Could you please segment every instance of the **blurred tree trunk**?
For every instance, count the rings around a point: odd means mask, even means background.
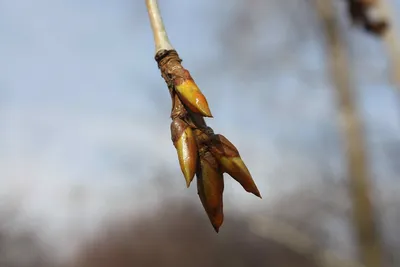
[[[351,79],[351,72],[347,58],[346,45],[343,37],[341,36],[340,25],[332,0],[315,0],[317,14],[325,37],[325,41],[327,56],[331,78],[337,94],[338,109],[340,125],[343,135],[345,146],[348,174],[349,188],[353,209],[353,216],[357,239],[360,259],[366,267],[375,267],[382,266],[381,247],[370,197],[369,177],[361,122],[356,110],[353,93],[353,87]]]

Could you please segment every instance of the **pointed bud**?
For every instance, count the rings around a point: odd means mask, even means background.
[[[179,161],[182,172],[185,178],[187,187],[189,187],[192,180],[193,180],[196,170],[197,158],[198,156],[197,151],[197,147],[195,138],[191,129],[184,121],[176,117],[171,124],[171,130],[172,140],[175,147],[177,151]]]
[[[235,146],[227,139],[222,135],[218,134],[213,136],[213,144],[210,148],[211,151],[221,165],[223,169],[227,173],[238,182],[239,182],[246,191],[252,193],[257,196],[261,198],[260,192],[259,191],[248,169],[241,158],[239,153]]]
[[[175,88],[181,100],[192,112],[197,113],[205,117],[212,117],[211,111],[210,111],[207,100],[192,78],[187,70],[185,70],[185,79],[177,79],[175,84]]]
[[[224,219],[223,208],[223,196],[224,186],[223,173],[218,170],[218,164],[212,154],[207,152],[200,160],[200,166],[198,166],[197,176],[197,180],[198,194],[204,208],[216,232],[218,232],[220,227],[222,224]]]

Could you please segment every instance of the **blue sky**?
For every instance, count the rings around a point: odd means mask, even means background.
[[[21,223],[40,224],[44,222],[48,227],[45,233],[51,236],[60,235],[70,242],[71,231],[79,236],[81,232],[90,231],[94,222],[115,213],[131,213],[158,198],[150,191],[144,199],[139,192],[161,167],[175,187],[176,193],[196,198],[195,188],[187,190],[180,174],[175,151],[170,139],[169,124],[170,101],[168,92],[154,60],[154,47],[144,1],[44,0],[29,1],[25,0],[9,1],[0,1],[0,178],[0,197],[5,208],[16,205],[21,211]],[[268,200],[291,191],[296,187],[319,183],[327,165],[335,173],[334,180],[341,180],[343,172],[336,130],[335,105],[331,88],[326,82],[322,52],[314,42],[306,42],[283,69],[274,68],[274,49],[282,45],[279,38],[261,38],[260,46],[267,44],[272,56],[266,67],[272,70],[269,74],[252,76],[247,73],[244,64],[232,69],[223,53],[225,49],[219,38],[238,1],[233,1],[220,12],[214,2],[201,0],[185,1],[159,1],[170,39],[208,99],[215,118],[208,121],[215,131],[223,134],[236,144],[260,187],[264,198]],[[390,181],[396,174],[382,149],[382,144],[399,141],[399,119],[392,90],[384,81],[386,63],[379,59],[379,43],[359,33],[353,33],[372,49],[371,60],[355,53],[356,65],[366,61],[376,76],[367,76],[360,99],[377,160],[376,170],[381,180]],[[227,182],[226,195],[239,197],[240,201],[233,201],[231,207],[248,204],[260,208],[265,204],[243,192],[236,183]],[[84,201],[76,206],[70,193],[76,190],[84,190]]]

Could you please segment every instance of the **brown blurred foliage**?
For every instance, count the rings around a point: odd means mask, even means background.
[[[309,267],[318,266],[310,255],[302,255],[281,244],[274,241],[265,239],[250,231],[246,218],[240,217],[231,218],[219,235],[214,233],[207,222],[202,211],[190,203],[177,208],[176,203],[171,202],[152,215],[140,220],[132,222],[126,222],[124,226],[115,226],[100,238],[89,244],[73,267],[95,267],[162,266],[184,267],[189,266],[216,266],[220,267],[227,266],[276,266]]]

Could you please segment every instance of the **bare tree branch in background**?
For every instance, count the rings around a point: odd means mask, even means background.
[[[206,98],[199,89],[188,71],[181,64],[182,60],[169,41],[158,6],[157,0],[145,0],[153,33],[156,48],[155,57],[162,75],[168,86],[172,100],[171,125],[172,140],[177,151],[180,165],[188,188],[196,173],[198,194],[205,210],[214,228],[218,232],[224,218],[223,211],[223,194],[224,186],[223,173],[228,173],[243,186],[245,190],[261,198],[260,193],[241,157],[235,146],[222,135],[214,133],[212,129],[206,125],[204,117],[212,117]]]
[[[391,79],[400,94],[400,39],[397,33],[396,24],[394,20],[394,16],[388,0],[348,0],[348,10],[352,21],[356,24],[362,24],[365,29],[373,34],[380,36],[386,45],[388,59],[391,64]]]
[[[339,114],[340,121],[344,137],[348,168],[348,176],[350,188],[350,192],[353,208],[353,213],[354,225],[356,229],[360,256],[363,263],[366,267],[375,267],[382,266],[382,254],[380,241],[377,230],[373,208],[370,197],[369,176],[361,123],[355,107],[352,84],[350,75],[351,73],[347,59],[345,42],[341,36],[339,23],[332,2],[327,0],[316,0],[316,10],[322,26],[324,33],[330,72],[332,81],[337,91]]]
[[[377,2],[376,0],[347,0],[348,8],[348,12],[353,23],[357,25],[361,25],[366,31],[376,35],[383,35],[388,28],[388,20],[384,19],[374,18],[371,13],[376,6]]]
[[[394,16],[388,0],[376,0],[375,9],[379,16],[390,22],[390,27],[383,33],[382,38],[385,43],[387,51],[387,56],[390,63],[391,61],[391,77],[394,84],[400,94],[400,39],[397,33],[397,29],[396,24],[394,20],[395,16]]]
[[[310,255],[319,266],[324,267],[364,267],[359,263],[354,261],[341,259],[331,252],[332,251],[322,249],[316,244],[312,237],[292,226],[292,225],[279,220],[275,220],[270,218],[259,218],[255,217],[250,223],[250,229],[267,240],[273,240],[278,243],[283,245],[291,250],[304,255]]]

